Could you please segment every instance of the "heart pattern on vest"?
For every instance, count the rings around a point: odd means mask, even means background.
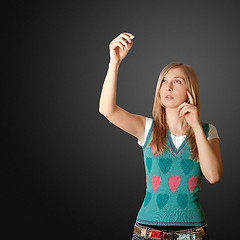
[[[149,157],[146,158],[146,163],[149,174],[150,173],[152,168],[152,159]]]
[[[168,171],[169,171],[172,166],[172,159],[170,158],[161,158],[159,159],[159,163],[158,163],[160,168],[165,175]]]
[[[188,182],[189,189],[191,193],[193,192],[197,184],[198,178],[199,177],[191,177]]]
[[[144,207],[146,207],[149,203],[151,199],[152,195],[150,192],[147,192],[144,200]]]
[[[152,152],[155,158],[158,154],[159,153],[154,154],[154,148],[153,150],[154,144],[151,145]]]
[[[166,205],[169,199],[169,196],[166,194],[160,194],[156,197],[158,198],[156,199],[158,207],[161,209]]]
[[[159,186],[160,186],[161,180],[160,176],[154,176],[153,174],[152,179],[152,183],[154,192],[156,192]]]
[[[194,166],[194,162],[190,159],[183,159],[181,162],[181,166],[185,174],[189,174],[190,173]]]
[[[181,177],[180,176],[176,176],[172,175],[169,179],[169,185],[172,192],[175,192],[179,186],[181,181]]]
[[[183,209],[187,206],[188,202],[188,195],[186,194],[178,194],[177,201],[180,207]]]

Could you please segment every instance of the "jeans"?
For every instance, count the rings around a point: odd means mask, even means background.
[[[156,238],[146,237],[140,236],[134,233],[133,232],[132,240],[156,240]],[[178,237],[174,239],[180,240],[191,240],[190,235],[191,234],[182,234]],[[193,235],[192,239],[195,240],[208,240],[208,234],[206,230],[206,233],[201,237],[197,237]],[[154,230],[154,226],[151,228],[145,227],[138,223],[136,223],[138,226],[146,228],[146,230]],[[189,231],[199,228],[199,226],[192,228],[188,228],[187,230]],[[177,235],[179,232],[179,231],[175,231]],[[172,232],[174,231],[170,231],[168,232]],[[173,239],[175,238],[171,238]]]

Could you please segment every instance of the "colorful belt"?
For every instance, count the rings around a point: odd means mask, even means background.
[[[134,230],[134,234],[147,238],[159,239],[164,240],[168,240],[187,239],[193,239],[197,240],[198,239],[202,239],[202,236],[206,234],[207,232],[207,224],[206,224],[203,226],[189,229],[176,231],[172,230],[168,231],[162,231],[146,227],[142,227],[136,224],[135,223]]]

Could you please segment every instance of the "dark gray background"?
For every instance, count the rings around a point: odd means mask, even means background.
[[[113,125],[98,112],[99,100],[102,86],[108,66],[109,56],[108,43],[124,30],[135,35],[134,45],[120,67],[117,90],[117,104],[129,112],[151,117],[154,95],[158,76],[163,67],[172,61],[180,61],[191,65],[199,76],[201,107],[201,120],[215,125],[221,140],[221,149],[224,171],[221,181],[213,186],[204,179],[201,195],[201,202],[206,212],[211,240],[232,239],[238,231],[239,203],[239,152],[239,100],[239,5],[232,1],[90,1],[86,2],[76,1],[28,1],[7,1],[1,8],[1,55],[3,60],[2,69],[2,92],[4,107],[2,113],[5,121],[2,125],[3,148],[0,168],[1,184],[1,219],[4,224],[1,228],[1,235],[7,234],[7,239],[14,239],[21,236],[25,239],[83,239],[130,239],[137,214],[145,195],[145,176],[142,149],[137,143],[137,139]]]

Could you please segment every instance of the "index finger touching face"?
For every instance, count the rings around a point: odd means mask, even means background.
[[[187,93],[190,101],[190,104],[194,104],[193,98],[189,91],[187,89]]]

